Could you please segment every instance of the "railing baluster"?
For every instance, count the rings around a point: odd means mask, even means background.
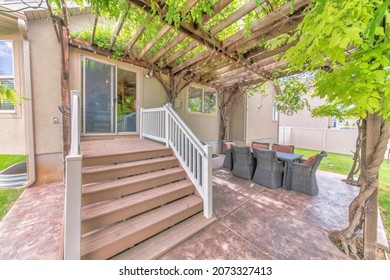
[[[179,117],[169,104],[162,108],[150,109],[140,109],[140,137],[150,138],[164,143],[173,150],[173,151],[195,186],[198,192],[202,197],[204,201],[204,215],[209,218],[212,214],[211,197],[211,183],[211,147],[203,145]]]

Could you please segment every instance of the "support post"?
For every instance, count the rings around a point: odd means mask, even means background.
[[[67,189],[65,194],[64,225],[64,260],[80,260],[81,236],[81,186],[82,180],[81,176],[82,164],[82,155],[70,155],[65,158],[66,164],[66,171],[65,182]]]

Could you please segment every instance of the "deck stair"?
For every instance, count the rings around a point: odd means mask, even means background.
[[[146,143],[144,148],[138,146],[134,149],[121,148],[121,141],[114,142],[94,143],[84,144],[82,179],[83,183],[82,189],[81,254],[81,259],[156,259],[166,252],[208,225],[214,222],[216,218],[206,219],[203,215],[203,200],[195,193],[195,188],[176,158],[171,149],[147,140],[139,140],[138,144]],[[93,150],[93,145],[104,149]],[[107,146],[118,147],[111,151]]]

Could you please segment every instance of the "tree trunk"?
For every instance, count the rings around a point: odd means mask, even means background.
[[[331,240],[337,244],[340,244],[348,256],[359,258],[374,259],[376,252],[377,200],[377,191],[379,186],[378,173],[380,166],[384,159],[384,155],[387,148],[388,139],[389,139],[387,122],[377,115],[369,114],[363,123],[362,132],[363,136],[362,147],[362,159],[361,164],[362,174],[360,182],[361,189],[359,194],[351,203],[349,208],[350,224],[346,229],[330,233]],[[358,254],[356,240],[362,230],[363,223],[364,225],[364,256]]]
[[[69,154],[71,141],[71,134],[70,103],[70,95],[69,72],[69,38],[68,29],[60,19],[58,22],[59,31],[60,35],[61,53],[61,98],[62,104],[61,104],[63,116],[62,119],[63,141],[63,151],[65,157]]]
[[[361,154],[362,134],[362,127],[361,120],[357,120],[358,135],[356,141],[354,154],[353,155],[353,163],[346,180],[346,184],[357,185],[359,181],[359,179],[355,180],[355,175],[359,174],[360,168],[361,158]],[[359,176],[360,179],[360,175],[357,176]]]

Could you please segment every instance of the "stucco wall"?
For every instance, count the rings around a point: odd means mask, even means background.
[[[62,122],[62,115],[58,108],[61,104],[61,79],[60,46],[56,38],[52,24],[46,20],[36,20],[28,22],[28,27],[30,46],[32,90],[33,102],[35,140],[35,146],[37,157],[36,165],[37,173],[37,184],[59,181],[63,180],[62,153],[62,128],[61,124],[53,124],[53,118],[56,117]]]
[[[218,107],[216,114],[204,114],[192,113],[188,112],[187,108],[188,96],[188,87],[185,87],[179,95],[176,101],[175,108],[177,108],[177,113],[200,140],[213,147],[213,152],[215,153],[219,152],[220,147],[219,144],[219,138],[220,120]],[[199,85],[193,84],[192,86],[200,87]]]
[[[233,141],[239,145],[245,145],[245,126],[246,110],[245,105],[246,107],[246,99],[242,96],[243,97],[239,97],[233,105],[231,110],[231,114],[230,118],[229,127],[228,139]]]
[[[330,120],[331,119],[327,117],[317,118],[312,117],[311,113],[307,108],[306,108],[290,116],[280,113],[280,126],[302,127],[313,128],[325,128],[331,125]],[[317,97],[311,98],[309,96],[305,96],[308,100],[311,108],[315,108],[324,104],[324,100]]]
[[[25,134],[24,105],[23,103],[15,108],[15,113],[0,113],[0,154],[26,154],[25,139]],[[0,40],[13,40],[14,62],[14,66],[15,90],[23,96],[24,89],[23,84],[23,52],[22,39],[16,28],[16,29],[5,29],[0,32]]]
[[[272,115],[273,109],[274,92],[272,87],[268,85],[267,90],[268,94],[264,96],[258,93],[248,97],[247,104],[247,121],[246,138],[246,142],[249,146],[253,141],[258,141],[272,143],[277,143],[278,127],[278,121],[273,119]]]

